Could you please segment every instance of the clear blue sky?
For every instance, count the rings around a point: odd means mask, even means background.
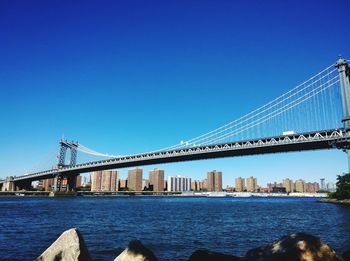
[[[188,1],[29,1],[1,0],[0,5],[0,144],[0,176],[19,175],[54,155],[61,135],[102,152],[124,154],[158,149],[198,135],[228,122],[266,103],[334,62],[340,53],[350,59],[349,1]],[[264,185],[269,181],[279,181],[286,177],[317,181],[322,177],[334,181],[337,175],[347,170],[347,160],[343,152],[335,150],[223,159],[161,165],[168,175],[183,174],[198,179],[204,178],[207,171],[215,169],[223,171],[224,183],[232,185],[235,177],[257,176],[259,185]],[[145,172],[153,167],[147,165]]]

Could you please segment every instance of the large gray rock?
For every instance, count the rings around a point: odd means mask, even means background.
[[[114,261],[156,261],[157,259],[151,250],[150,250],[143,245],[140,241],[136,240],[130,242],[128,246],[120,255],[116,257]]]
[[[284,237],[265,246],[250,250],[246,254],[245,259],[251,261],[277,261],[281,260],[286,261],[297,261],[301,260],[306,261],[338,261],[340,260],[337,256],[334,250],[333,250],[326,244],[316,237],[308,234],[302,233],[294,233]]]
[[[37,258],[37,261],[50,261],[69,260],[76,261],[74,260],[85,261],[90,261],[91,259],[83,239],[81,235],[77,229],[73,228],[66,231],[62,233],[60,237],[48,248]]]

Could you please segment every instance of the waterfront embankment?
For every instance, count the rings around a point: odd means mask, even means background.
[[[294,197],[317,198],[326,198],[329,196],[325,193],[272,193],[250,192],[182,192],[178,191],[174,192],[170,192],[166,191],[162,192],[146,191],[108,191],[98,192],[88,191],[66,192],[55,192],[57,193],[46,191],[7,191],[5,192],[0,192],[0,196],[17,196],[21,197],[28,196],[66,196],[64,197],[71,196],[170,196],[193,197],[235,197],[239,198],[254,197]]]

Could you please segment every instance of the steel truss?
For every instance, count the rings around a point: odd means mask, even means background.
[[[350,146],[350,131],[345,131],[345,129],[335,129],[331,130],[272,137],[261,139],[240,141],[231,143],[226,143],[208,146],[201,146],[185,149],[165,151],[133,155],[103,160],[84,163],[71,166],[58,167],[53,169],[21,176],[14,178],[14,181],[29,179],[36,180],[46,177],[54,176],[60,173],[66,175],[81,173],[97,170],[103,170],[126,167],[147,165],[151,164],[194,160],[214,158],[253,155],[273,153],[296,151],[324,149],[348,149]]]

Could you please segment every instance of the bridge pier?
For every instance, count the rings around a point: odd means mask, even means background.
[[[52,188],[53,192],[60,192],[62,189],[62,175],[58,174],[54,177],[53,187]]]
[[[66,191],[76,191],[76,182],[78,174],[73,174],[75,175],[71,175],[67,177],[67,186]]]
[[[76,181],[78,174],[64,175],[58,174],[54,177],[53,192],[70,191],[76,191]]]
[[[1,189],[1,191],[10,191],[10,192],[14,191],[15,188],[14,183],[14,177],[12,176],[8,176],[3,184],[3,185]]]

